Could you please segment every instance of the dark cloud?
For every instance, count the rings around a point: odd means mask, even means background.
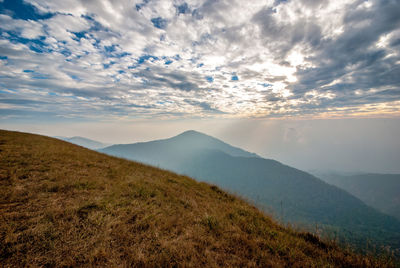
[[[167,71],[161,68],[157,67],[153,67],[152,69],[147,69],[132,73],[135,76],[144,79],[145,82],[143,86],[150,88],[170,88],[188,92],[193,91],[198,91],[202,89],[198,86],[204,83],[200,79],[200,77],[194,73],[179,71]]]
[[[200,107],[204,111],[207,113],[219,114],[223,114],[225,112],[223,112],[218,109],[212,107],[210,103],[201,101],[186,99],[184,101],[189,104],[191,105]]]
[[[269,48],[273,52],[272,56],[278,61],[284,59],[291,50],[298,44],[309,46],[313,49],[317,49],[323,38],[320,26],[315,23],[312,19],[306,19],[300,18],[293,23],[286,21],[278,21],[276,17],[276,9],[269,7],[267,8],[263,8],[252,17],[252,21],[260,28],[261,34],[260,38],[264,44],[265,47]]]
[[[327,4],[328,1],[322,0],[301,0],[301,3],[306,6],[313,8],[317,8],[322,7]]]
[[[35,100],[21,99],[1,99],[0,97],[0,103],[10,104],[26,106],[37,105],[49,104],[48,102]]]
[[[400,58],[399,54],[389,57],[386,49],[376,47],[376,44],[382,36],[400,27],[400,3],[397,1],[377,1],[371,9],[358,9],[355,7],[351,8],[346,12],[344,20],[344,32],[336,38],[324,40],[312,59],[315,68],[300,69],[297,73],[299,80],[293,87],[294,92],[301,94],[312,89],[338,91],[368,90],[385,86],[394,86],[398,87],[400,84],[400,72],[398,62]],[[322,88],[321,87],[329,84],[334,81],[345,77],[351,72],[351,83],[345,81],[336,83],[335,85]],[[393,50],[400,50],[390,43],[389,44]]]

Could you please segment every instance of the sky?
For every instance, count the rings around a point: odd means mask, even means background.
[[[285,0],[244,1],[234,0],[142,0],[138,1],[80,0],[47,1],[43,0],[0,0],[0,128],[11,129],[60,136],[84,136],[110,143],[123,143],[171,136],[188,129],[196,129],[216,136],[264,156],[274,158],[303,169],[311,169],[319,167],[346,170],[367,170],[383,172],[400,172],[399,138],[400,129],[400,2],[396,0],[362,1]]]

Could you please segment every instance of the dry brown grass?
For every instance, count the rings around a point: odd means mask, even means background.
[[[41,136],[16,132],[0,131],[0,265],[4,267],[25,266],[181,266],[210,267],[218,266],[301,267],[377,267],[394,266],[389,260],[357,255],[341,249],[331,243],[324,242],[311,234],[298,232],[281,226],[252,206],[214,186],[197,182],[187,177],[133,162],[111,157],[58,140]]]

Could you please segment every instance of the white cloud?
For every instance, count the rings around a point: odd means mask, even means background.
[[[81,115],[128,118],[166,114],[173,116],[257,117],[268,116],[292,116],[305,113],[311,115],[339,110],[348,105],[363,107],[369,103],[393,102],[397,97],[388,91],[397,80],[378,84],[370,84],[355,88],[355,92],[366,92],[374,88],[376,97],[362,100],[355,98],[366,94],[353,94],[351,89],[343,90],[342,85],[355,87],[367,69],[363,57],[339,60],[327,52],[338,55],[352,46],[344,47],[347,40],[360,34],[368,23],[368,12],[379,8],[379,2],[356,5],[354,1],[285,1],[278,5],[273,1],[187,1],[188,11],[179,15],[177,7],[186,2],[159,0],[146,3],[139,1],[61,1],[29,0],[41,12],[54,14],[51,18],[38,20],[13,19],[7,15],[0,14],[0,26],[2,33],[0,40],[0,56],[7,56],[1,60],[1,88],[12,88],[18,98],[43,98],[44,91],[47,99],[54,99],[59,105],[53,111],[59,115],[68,115],[75,105],[70,100],[78,101]],[[378,35],[376,42],[371,41],[370,50],[381,49],[386,54],[382,59],[388,60],[385,66],[399,62],[398,47],[389,45],[398,40],[398,30],[387,30],[383,25],[375,30]],[[151,19],[159,18],[167,25],[157,29]],[[49,105],[39,105],[35,108],[44,112],[50,110]],[[206,77],[211,77],[213,81],[207,81]],[[349,11],[356,13],[349,17]],[[339,66],[345,60],[350,62]]]

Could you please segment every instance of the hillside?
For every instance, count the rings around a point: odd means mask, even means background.
[[[345,243],[350,243],[362,250],[371,246],[381,248],[389,245],[395,252],[400,250],[400,222],[394,218],[384,214],[366,205],[362,201],[343,190],[330,185],[307,173],[285,165],[273,160],[256,157],[243,156],[236,154],[230,154],[230,150],[210,146],[192,146],[210,138],[206,135],[190,130],[170,139],[134,144],[111,146],[100,150],[108,154],[146,163],[187,175],[202,181],[215,184],[225,189],[238,194],[251,200],[260,207],[272,213],[281,220],[310,228],[314,231],[316,224],[326,234]]]
[[[377,209],[400,220],[400,174],[367,174],[347,175],[343,175],[332,173],[327,174],[321,174],[320,177],[328,183],[334,185],[347,191],[357,197],[368,205]]]
[[[313,267],[379,267],[394,266],[390,262],[354,254],[338,248],[332,244],[321,241],[313,235],[281,227],[254,207],[214,186],[197,182],[187,177],[137,163],[108,156],[52,138],[9,131],[0,131],[0,264],[4,267],[27,266],[194,266],[236,266]]]
[[[98,141],[92,140],[87,138],[76,136],[72,137],[57,137],[55,138],[61,139],[74,144],[91,149],[95,150],[103,148],[109,146],[109,144],[102,143]]]

